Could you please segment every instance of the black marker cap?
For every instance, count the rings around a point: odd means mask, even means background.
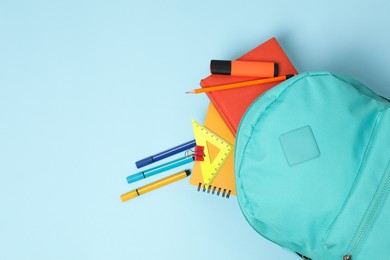
[[[274,63],[274,77],[277,77],[279,73],[278,63]]]
[[[227,75],[231,75],[231,61],[227,60],[211,60],[210,65],[210,70],[212,74],[218,74]]]

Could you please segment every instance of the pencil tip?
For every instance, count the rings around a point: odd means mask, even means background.
[[[191,91],[184,92],[187,94],[193,94],[195,92],[193,90]]]

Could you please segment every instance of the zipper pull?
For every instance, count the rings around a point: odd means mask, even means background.
[[[348,254],[347,254],[343,256],[343,260],[352,260],[352,255]]]

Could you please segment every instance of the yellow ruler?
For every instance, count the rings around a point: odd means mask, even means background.
[[[203,146],[205,155],[204,161],[200,162],[205,189],[209,187],[216,176],[221,167],[226,160],[233,149],[233,145],[226,141],[204,126],[200,124],[194,120],[192,120],[192,124],[194,132],[197,147],[198,146]]]

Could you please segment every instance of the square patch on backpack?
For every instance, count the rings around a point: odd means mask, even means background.
[[[284,151],[285,156],[289,165],[292,166],[304,162],[311,160],[320,156],[320,152],[318,146],[311,128],[308,124],[307,126],[301,127],[283,134],[279,138],[280,142]]]

